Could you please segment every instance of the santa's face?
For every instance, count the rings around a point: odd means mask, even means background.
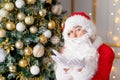
[[[85,34],[86,32],[86,30],[81,27],[83,26],[75,26],[77,27],[73,27],[68,34],[68,37],[71,38],[78,38]]]

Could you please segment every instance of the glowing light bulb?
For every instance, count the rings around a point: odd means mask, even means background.
[[[117,78],[115,77],[117,76],[113,76],[113,79]]]
[[[109,32],[110,36],[112,33],[113,32]]]
[[[120,0],[115,0],[113,1],[117,3],[119,1]]]
[[[118,52],[118,55],[120,55],[120,52]]]
[[[113,2],[113,6],[116,6],[115,2],[114,4]]]
[[[112,66],[112,70],[116,69],[114,68],[116,67]]]
[[[109,14],[114,15],[114,13],[112,12]]]
[[[119,8],[117,12],[118,12],[119,15],[120,13],[120,9]]]
[[[89,15],[92,15],[92,13],[89,13]]]
[[[120,20],[120,18],[118,17],[115,18],[115,23],[118,23]]]
[[[114,41],[118,41],[119,38],[116,36],[114,36],[113,39]]]
[[[117,30],[119,31],[120,29],[118,26]]]

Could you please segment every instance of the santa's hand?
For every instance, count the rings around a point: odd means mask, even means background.
[[[81,72],[82,70],[81,66],[80,68],[77,69],[78,72]]]
[[[79,58],[75,58],[71,60],[70,59],[69,64],[70,66],[75,67],[73,66],[84,67],[85,66],[85,62],[83,58],[83,60],[77,59]]]
[[[53,59],[54,61],[57,60],[56,61],[61,63],[65,65],[68,65],[68,61],[70,61],[60,53],[57,51],[53,49],[52,50],[56,56],[55,57],[56,58],[58,59]],[[54,57],[53,57],[53,58],[54,58]]]

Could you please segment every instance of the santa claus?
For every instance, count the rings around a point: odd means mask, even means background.
[[[60,54],[55,51],[53,52],[57,55],[52,57],[55,61],[56,62],[56,66],[55,70],[56,78],[58,80],[92,80],[92,79],[97,72],[99,68],[99,62],[98,61],[100,57],[99,56],[99,51],[96,50],[103,44],[103,43],[100,37],[96,36],[96,28],[92,21],[91,22],[90,17],[83,12],[75,12],[67,19],[63,28],[64,46],[63,52]],[[93,79],[96,80],[103,80],[101,79]],[[112,64],[113,59],[113,57],[111,62]],[[107,79],[103,79],[104,80],[108,80]],[[113,53],[112,50],[111,53]],[[114,55],[113,56],[114,58]]]

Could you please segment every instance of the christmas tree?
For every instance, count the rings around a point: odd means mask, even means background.
[[[64,21],[64,15],[65,11],[62,11],[62,7],[60,3],[56,0],[0,0],[0,80],[30,80],[55,80],[55,77],[53,67],[53,61],[50,57],[52,53],[51,49],[55,49],[59,50],[62,44],[61,39],[62,41],[61,29],[61,25]]]

